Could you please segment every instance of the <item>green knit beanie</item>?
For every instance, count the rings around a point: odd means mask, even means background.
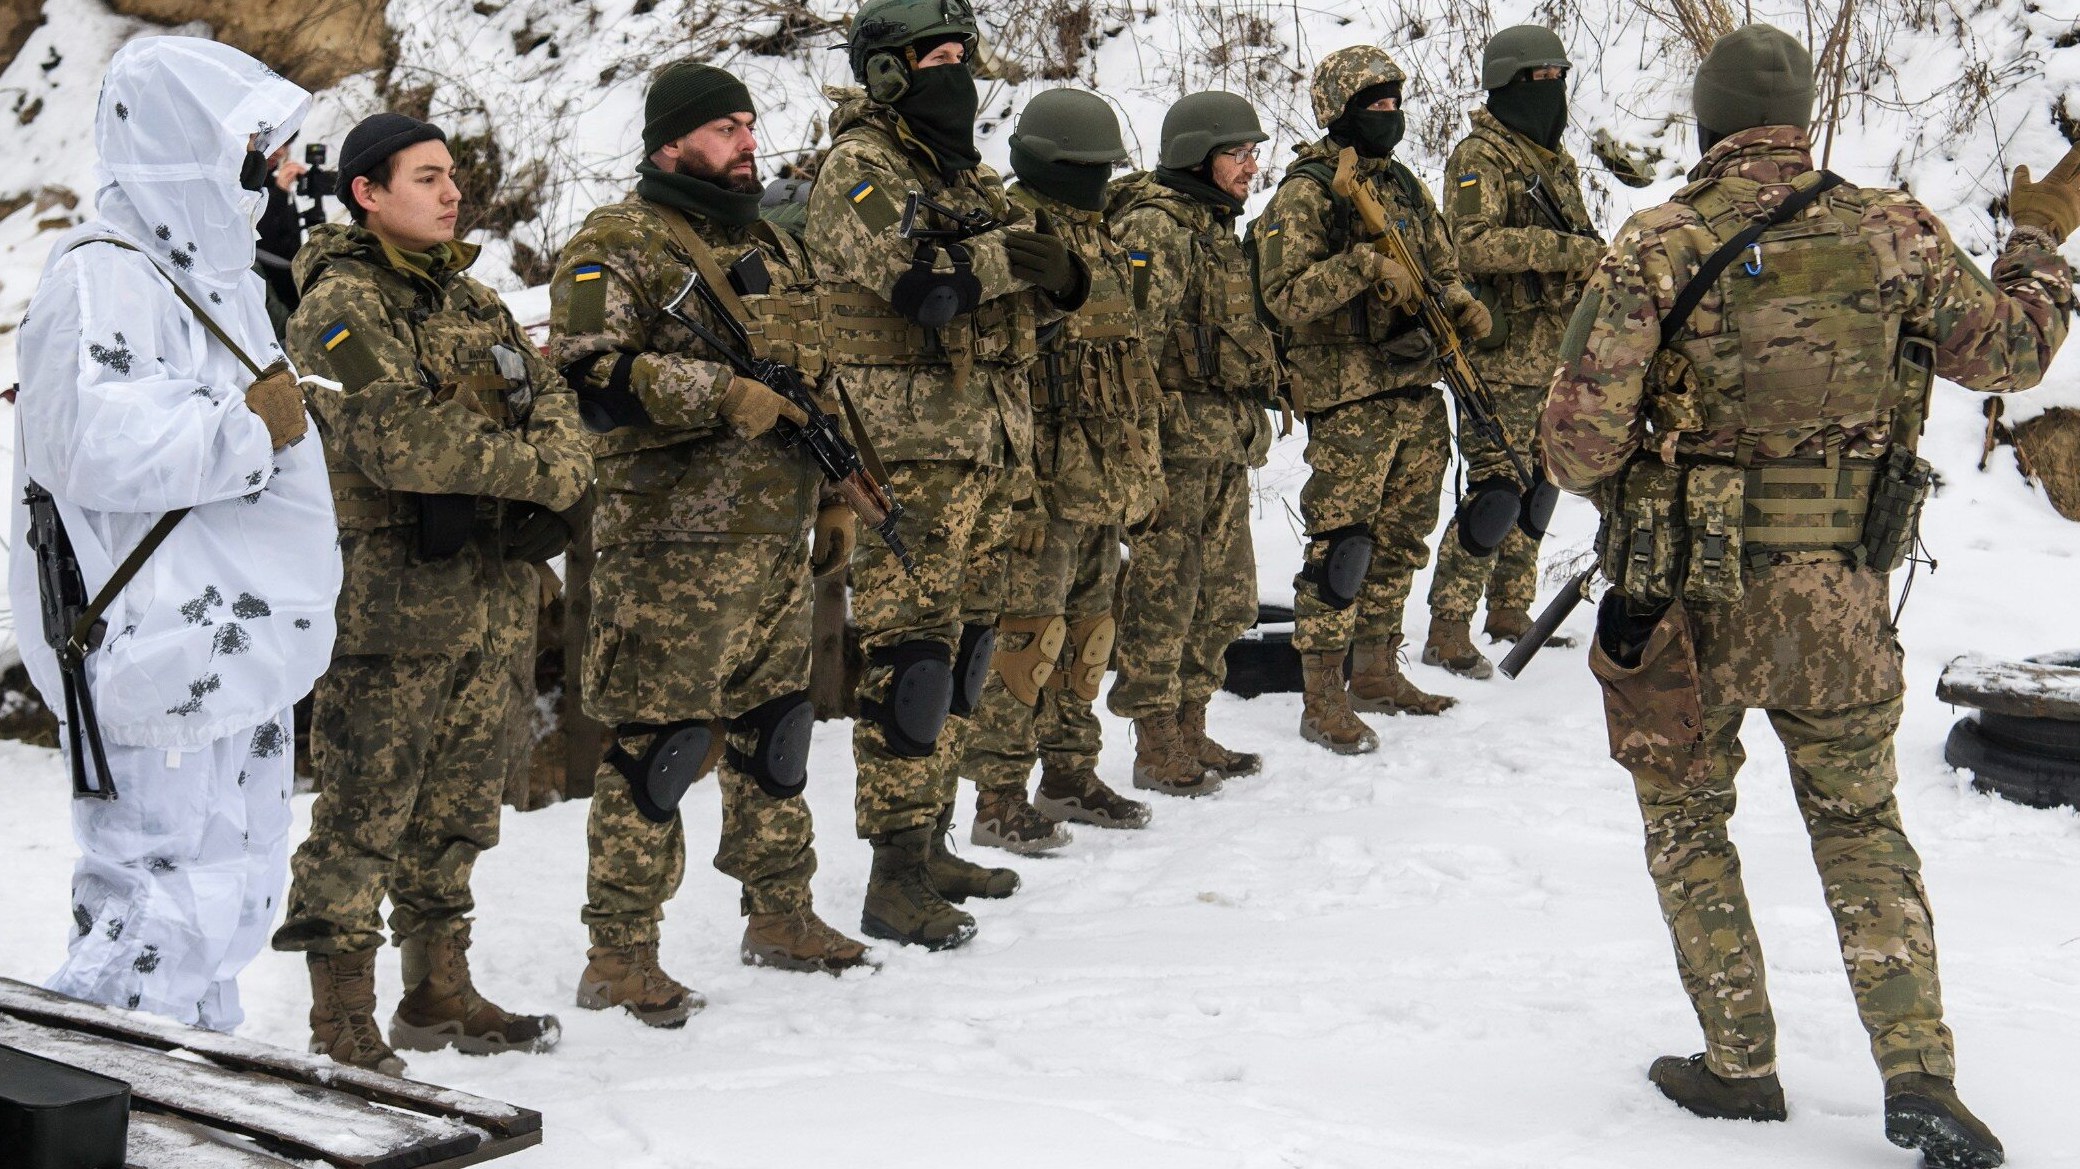
[[[1700,66],[1694,83],[1693,104],[1699,128],[1717,138],[1767,124],[1809,127],[1815,95],[1812,60],[1808,50],[1787,33],[1771,26],[1753,23],[1718,39]]]
[[[705,64],[683,61],[668,66],[655,77],[646,95],[643,149],[646,156],[710,121],[738,113],[755,112],[748,89],[734,74]]]

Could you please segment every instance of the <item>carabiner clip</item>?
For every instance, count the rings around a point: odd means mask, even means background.
[[[1744,263],[1743,268],[1747,275],[1754,277],[1761,275],[1763,270],[1762,258],[1758,242],[1749,244],[1749,251],[1751,258]]]

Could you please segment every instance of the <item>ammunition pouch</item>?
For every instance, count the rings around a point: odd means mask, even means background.
[[[1617,591],[1640,605],[1666,601],[1677,595],[1681,582],[1680,522],[1677,509],[1682,487],[1682,472],[1655,459],[1642,457],[1624,470],[1613,499],[1604,509],[1598,543],[1601,571]]]
[[[477,496],[458,494],[418,494],[413,497],[417,511],[417,521],[413,547],[415,558],[421,563],[449,559],[459,553],[477,531]]]
[[[716,765],[724,750],[723,725],[719,720],[688,720],[663,724],[631,723],[616,726],[604,757],[627,781],[635,808],[645,819],[658,824],[670,824],[686,791]],[[639,757],[629,752],[622,740],[647,735],[651,738]]]
[[[729,731],[739,736],[750,736],[754,745],[743,751],[731,742],[724,755],[732,767],[751,778],[764,793],[778,800],[798,797],[806,787],[808,758],[816,714],[806,691],[796,691],[771,700],[729,721]]]
[[[1733,464],[1700,464],[1685,469],[1681,516],[1686,530],[1682,595],[1686,600],[1703,605],[1729,604],[1739,600],[1743,590],[1744,501],[1748,479],[1761,469],[1744,470]]]
[[[1890,573],[1904,564],[1918,536],[1919,516],[1933,484],[1934,467],[1905,446],[1896,443],[1879,462],[1855,555],[1857,563],[1881,573]]]

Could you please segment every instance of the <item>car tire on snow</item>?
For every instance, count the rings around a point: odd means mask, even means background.
[[[1945,746],[1945,759],[1951,766],[1974,773],[1973,787],[2026,805],[2044,808],[2061,806],[2080,807],[2080,761],[2056,758],[2004,745],[1983,730],[1979,717],[1965,717],[1953,725]],[[2056,720],[2021,720],[2042,723]]]
[[[2029,754],[2072,763],[2080,771],[2080,722],[2046,718],[2025,717],[1982,711],[1979,718],[1979,734],[1990,743]]]

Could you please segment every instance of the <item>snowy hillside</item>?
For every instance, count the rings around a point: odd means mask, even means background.
[[[637,1169],[775,1164],[1586,1169],[1744,1164],[1803,1169],[1906,1169],[1915,1159],[1883,1142],[1875,1078],[1778,749],[1755,718],[1736,832],[1768,957],[1792,1121],[1779,1127],[1703,1122],[1678,1112],[1643,1080],[1650,1059],[1699,1047],[1643,862],[1629,781],[1605,756],[1600,706],[1581,651],[1554,650],[1516,681],[1471,682],[1418,666],[1411,677],[1463,701],[1438,720],[1377,719],[1379,754],[1340,760],[1297,739],[1298,696],[1218,697],[1211,722],[1234,746],[1267,754],[1266,772],[1203,802],[1163,801],[1145,833],[1082,831],[1059,858],[1018,862],[1026,892],[977,907],[980,939],[949,955],[882,949],[883,971],[839,980],[739,967],[736,890],[704,864],[720,820],[711,783],[688,799],[689,879],[665,926],[663,962],[713,1004],[678,1033],[569,1007],[583,959],[584,804],[505,818],[505,841],[477,869],[479,984],[510,1007],[559,1011],[566,1039],[549,1057],[416,1056],[414,1075],[544,1110],[547,1142],[504,1165]],[[1977,473],[1978,398],[1946,386],[1923,448],[1947,478],[1925,521],[1940,572],[1918,576],[1904,621],[1910,699],[1899,745],[1902,803],[1936,909],[1962,1091],[2024,1167],[2080,1166],[2080,1134],[2071,1118],[2080,1015],[2080,815],[2025,809],[1970,792],[1940,759],[1952,712],[1932,696],[1943,663],[1969,650],[2012,656],[2080,645],[2080,532],[2016,477],[2011,451]],[[1469,56],[1489,29],[1557,12],[1577,63],[1570,144],[1582,157],[1596,128],[1665,152],[1659,185],[1638,191],[1595,180],[1603,228],[1666,196],[1690,159],[1687,50],[1630,0],[1465,5],[1446,0],[1386,0],[1307,8],[1257,2],[1087,6],[1087,51],[1067,62],[1058,29],[1071,4],[1022,0],[983,15],[1006,56],[1089,83],[1121,105],[1140,159],[1151,162],[1164,105],[1206,85],[1245,89],[1265,105],[1277,152],[1312,135],[1304,76],[1322,54],[1363,39],[1387,44],[1414,76],[1411,162],[1431,181],[1471,94]],[[538,162],[537,212],[491,243],[484,273],[517,292],[524,282],[506,263],[549,254],[593,204],[618,194],[632,165],[644,66],[695,45],[752,82],[771,168],[816,145],[826,107],[818,88],[844,72],[828,31],[776,56],[779,4],[728,0],[699,31],[676,0],[392,0],[403,65],[390,92],[432,86],[432,115],[499,144],[510,195]],[[1854,182],[1910,184],[1984,262],[1999,235],[1987,209],[2018,160],[2043,170],[2066,148],[2055,114],[2080,109],[2080,14],[2069,0],[1874,0],[1850,55],[1854,94],[1831,164]],[[0,742],[0,975],[41,981],[63,955],[71,846],[63,772],[53,753]],[[87,127],[102,61],[139,25],[84,0],[49,0],[49,20],[0,79],[0,87],[46,98],[40,117],[6,129],[7,186],[91,189]],[[852,836],[849,724],[818,727],[809,799],[823,828],[816,895],[834,925],[855,928],[869,854]],[[1301,549],[1290,510],[1306,472],[1296,434],[1259,474],[1255,528],[1263,596],[1286,600]],[[308,994],[299,958],[266,952],[244,978],[251,1037],[301,1047]],[[0,221],[0,321],[18,318],[64,201],[56,195]],[[331,143],[380,100],[366,77],[324,93],[308,134]],[[1010,113],[1049,80],[986,88],[987,155],[1002,164]],[[2080,343],[2014,411],[2080,400]],[[1563,503],[1549,561],[1587,546],[1593,517],[1576,501]],[[1126,725],[1107,716],[1104,774],[1124,786],[1132,753]],[[1418,578],[1407,631],[1420,644],[1428,573]],[[1796,5],[1768,0],[1753,9],[1802,31]],[[398,995],[395,958],[384,956],[384,1012]],[[0,335],[0,386],[12,379],[12,335]]]

